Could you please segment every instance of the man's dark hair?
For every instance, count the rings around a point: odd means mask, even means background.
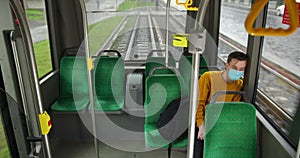
[[[227,61],[227,63],[230,63],[232,59],[236,59],[240,61],[247,61],[248,59],[248,55],[242,52],[237,51],[233,51],[235,52],[231,52],[228,56]]]

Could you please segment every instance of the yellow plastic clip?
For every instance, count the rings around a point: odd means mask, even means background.
[[[187,34],[177,34],[173,35],[173,46],[178,47],[188,47],[188,39],[189,35]]]
[[[89,71],[93,69],[93,62],[92,58],[88,58],[87,61],[88,65],[88,69]]]
[[[288,29],[284,30],[283,28],[276,28],[278,29],[270,28],[253,28],[253,24],[254,24],[256,18],[268,1],[269,0],[256,0],[256,1],[253,5],[246,19],[245,23],[245,27],[248,33],[253,36],[286,36],[296,31],[299,23],[298,14],[297,4],[296,4],[295,0],[284,0],[285,3],[288,10],[289,17],[290,21],[290,25]]]
[[[45,110],[44,113],[40,114],[39,113],[39,118],[41,129],[42,135],[45,135],[49,133],[52,126],[52,123],[49,115]]]
[[[176,0],[176,4],[179,5],[183,5],[184,6],[186,10],[193,11],[198,11],[198,7],[192,7],[193,1],[194,0],[186,0],[186,2],[179,2],[179,0]]]

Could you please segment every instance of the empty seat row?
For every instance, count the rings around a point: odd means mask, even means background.
[[[109,56],[99,56],[94,60],[95,66],[93,76],[93,86],[95,98],[94,107],[96,111],[117,111],[121,110],[124,104],[124,62],[121,57]],[[88,76],[86,58],[84,57],[66,56],[61,59],[60,64],[60,95],[59,97],[50,108],[54,111],[71,112],[84,110],[88,107],[90,102],[89,95]]]
[[[94,104],[95,110],[106,111],[116,111],[121,110],[124,105],[124,62],[121,57],[111,56],[101,56],[94,59],[95,66],[94,75],[93,75],[95,95],[95,100],[96,100]],[[89,92],[87,74],[87,68],[86,59],[83,57],[66,56],[61,59],[60,70],[60,95],[56,102],[50,107],[54,111],[80,111],[86,108],[89,104]],[[145,71],[147,75],[153,67],[162,66],[164,62],[164,58],[152,57],[147,60],[146,65],[146,69]],[[162,69],[155,72],[161,74],[172,73],[172,70],[166,69]],[[191,71],[189,66],[185,66],[182,70],[182,74],[186,74],[186,72]],[[184,75],[184,83],[189,83],[190,78],[189,75]],[[175,60],[171,57],[169,64],[175,66]],[[182,64],[187,61],[182,60]],[[190,61],[191,57],[186,59]],[[190,66],[190,63],[186,64]]]

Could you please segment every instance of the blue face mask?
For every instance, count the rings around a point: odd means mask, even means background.
[[[240,71],[232,69],[229,69],[228,75],[229,79],[233,81],[237,80],[243,76],[244,75],[244,71]]]

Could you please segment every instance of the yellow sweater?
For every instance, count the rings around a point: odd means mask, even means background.
[[[243,81],[239,79],[239,80],[228,83],[222,78],[222,72],[224,71],[211,71],[203,74],[198,81],[198,105],[197,109],[196,118],[197,126],[200,126],[203,122],[204,118],[205,106],[209,103],[211,98],[215,92],[220,91],[224,91],[228,90],[235,91],[240,91],[242,87],[243,83]],[[241,97],[240,95],[222,95],[217,98],[216,102],[233,102],[240,101]]]

